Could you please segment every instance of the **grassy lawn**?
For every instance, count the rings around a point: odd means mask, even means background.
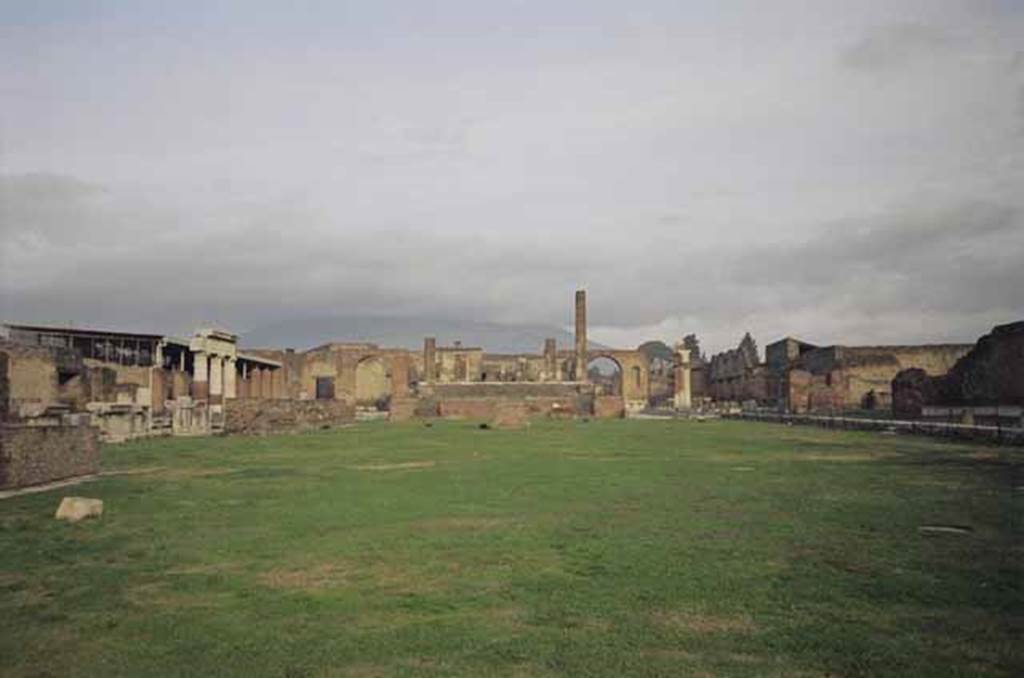
[[[536,423],[529,431],[479,430],[470,423],[368,424],[314,434],[267,438],[163,439],[105,448],[104,469],[136,471],[76,487],[0,501],[0,673],[13,676],[212,675],[324,676],[433,675],[750,675],[1021,675],[1024,670],[1023,450],[954,445],[914,438],[744,422],[608,421]],[[69,526],[51,518],[63,495],[95,496],[106,501],[104,518]],[[967,526],[968,533],[920,532],[923,525]]]

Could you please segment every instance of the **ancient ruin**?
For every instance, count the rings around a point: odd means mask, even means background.
[[[96,438],[112,443],[146,436],[230,433],[264,433],[330,427],[360,419],[431,417],[482,419],[506,426],[524,424],[529,417],[623,417],[642,411],[651,404],[651,362],[642,350],[588,347],[585,290],[575,293],[575,345],[561,349],[549,338],[537,354],[499,354],[459,344],[439,347],[433,337],[424,338],[422,351],[381,347],[372,343],[331,342],[303,351],[273,348],[239,349],[237,335],[217,328],[198,329],[191,338],[11,324],[0,344],[0,360],[4,377],[0,384],[4,418],[4,477],[8,485],[31,484],[95,471],[98,464]],[[679,409],[690,407],[689,352],[680,344],[670,365],[657,365],[658,401]],[[31,471],[14,450],[52,448],[40,435],[67,449],[83,449],[49,469],[43,455],[36,455]],[[612,365],[611,375],[593,367],[600,362]]]
[[[756,343],[748,332],[736,348],[713,356],[707,366],[707,381],[700,394],[706,393],[716,404],[732,402],[752,408],[763,408],[792,413],[838,413],[858,411],[890,411],[892,404],[892,380],[902,370],[919,369],[928,375],[936,376],[946,374],[972,347],[967,344],[861,346],[834,345],[821,347],[790,336],[767,345],[764,362],[760,358]],[[695,368],[692,373],[697,376],[702,371]]]
[[[480,346],[439,345],[434,337],[424,337],[422,350],[383,347],[368,342],[330,342],[302,351],[286,348],[239,348],[236,334],[205,327],[186,340],[170,336],[11,324],[0,346],[0,401],[3,420],[0,459],[0,486],[17,486],[94,472],[98,467],[98,444],[149,436],[276,432],[331,427],[362,419],[403,420],[432,417],[483,420],[505,428],[525,425],[530,418],[625,417],[644,412],[734,412],[742,409],[800,414],[896,411],[896,416],[974,421],[1020,421],[1022,323],[1000,326],[974,346],[960,344],[905,346],[818,346],[788,337],[768,345],[762,362],[754,338],[747,332],[736,348],[705,359],[694,334],[672,347],[654,340],[634,349],[611,349],[588,343],[586,292],[575,293],[573,346],[560,348],[552,337],[535,353],[490,353]],[[1003,413],[993,415],[985,409],[999,406]]]
[[[899,372],[892,381],[893,413],[898,418],[946,421],[995,426],[1024,426],[1024,321],[997,326],[982,338],[945,373],[931,373],[921,368],[911,368]]]

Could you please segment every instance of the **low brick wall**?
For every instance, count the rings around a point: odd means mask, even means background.
[[[353,404],[338,400],[281,400],[231,399],[225,403],[225,432],[231,434],[263,434],[285,432],[295,432],[330,427],[355,421],[355,408]]]
[[[724,418],[763,421],[776,423],[810,425],[828,428],[877,431],[928,436],[970,441],[985,441],[1000,444],[1024,446],[1024,428],[1016,427],[1012,428],[935,422],[876,419],[866,419],[850,417],[831,417],[818,415],[745,412],[741,413],[724,415]]]
[[[396,422],[407,421],[417,416],[417,410],[420,404],[418,399],[414,398],[392,398],[389,405],[389,420]]]
[[[440,383],[425,385],[421,388],[425,395],[433,395],[442,400],[467,399],[491,399],[522,400],[536,398],[548,398],[571,399],[578,397],[582,393],[594,391],[592,385],[567,382],[478,382],[464,383]]]
[[[438,404],[439,415],[444,418],[489,420],[494,417],[499,400],[482,398],[478,399],[463,398],[452,400],[441,400]]]
[[[493,420],[503,406],[522,407],[527,416],[534,417],[565,417],[574,416],[579,413],[579,400],[574,397],[530,397],[521,399],[491,398],[469,398],[443,399],[438,402],[438,414],[444,418]]]
[[[506,429],[516,429],[528,426],[530,413],[526,403],[525,402],[503,401],[497,405],[494,418],[492,422],[495,427]]]
[[[619,396],[597,396],[594,401],[594,416],[599,419],[604,418],[623,418],[625,415],[625,403],[623,398]]]
[[[97,429],[87,425],[34,426],[11,424],[0,424],[0,490],[35,485],[63,479],[97,473],[100,467],[100,450]]]

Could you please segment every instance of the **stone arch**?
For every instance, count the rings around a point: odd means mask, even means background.
[[[371,355],[360,359],[355,368],[355,398],[358,405],[368,406],[375,405],[381,409],[386,409],[388,400],[391,392],[388,366],[381,355]]]
[[[595,385],[597,395],[622,396],[623,392],[624,380],[626,373],[620,360],[608,353],[589,353],[586,368],[589,381]]]

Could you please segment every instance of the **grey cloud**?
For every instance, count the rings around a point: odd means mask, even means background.
[[[954,40],[942,29],[918,23],[899,23],[878,28],[859,40],[842,49],[839,56],[840,63],[848,68],[867,71],[882,71],[907,65],[918,59],[925,59],[947,51],[954,46]]]
[[[903,210],[869,220],[836,223],[805,243],[754,248],[738,258],[731,276],[741,284],[779,290],[817,300],[847,297],[853,307],[883,311],[904,307],[964,311],[981,306],[1019,313],[1023,311],[1019,290],[1024,289],[1024,217],[1018,207],[985,203],[968,203],[941,209]]]
[[[0,316],[9,320],[100,323],[179,331],[212,319],[242,330],[295,314],[429,316],[521,323],[571,324],[570,299],[576,285],[589,289],[592,322],[635,344],[654,332],[697,331],[714,347],[728,345],[749,328],[764,343],[774,334],[806,331],[810,340],[973,338],[994,319],[1013,320],[1024,312],[1014,292],[1022,285],[1020,184],[1024,183],[1021,14],[949,0],[837,5],[779,1],[770,13],[719,11],[720,3],[694,4],[683,13],[653,5],[624,31],[621,5],[598,3],[551,18],[551,4],[517,4],[515,25],[494,36],[485,30],[502,11],[490,8],[436,17],[472,41],[398,29],[387,44],[366,37],[367,24],[325,21],[313,48],[297,14],[295,49],[269,24],[257,40],[234,41],[229,31],[156,41],[125,8],[124,41],[97,43],[94,26],[39,34],[15,31],[0,53],[15,66],[0,73],[0,91],[20,92],[0,114],[3,170],[0,188]],[[30,174],[42,169],[71,176]]]

